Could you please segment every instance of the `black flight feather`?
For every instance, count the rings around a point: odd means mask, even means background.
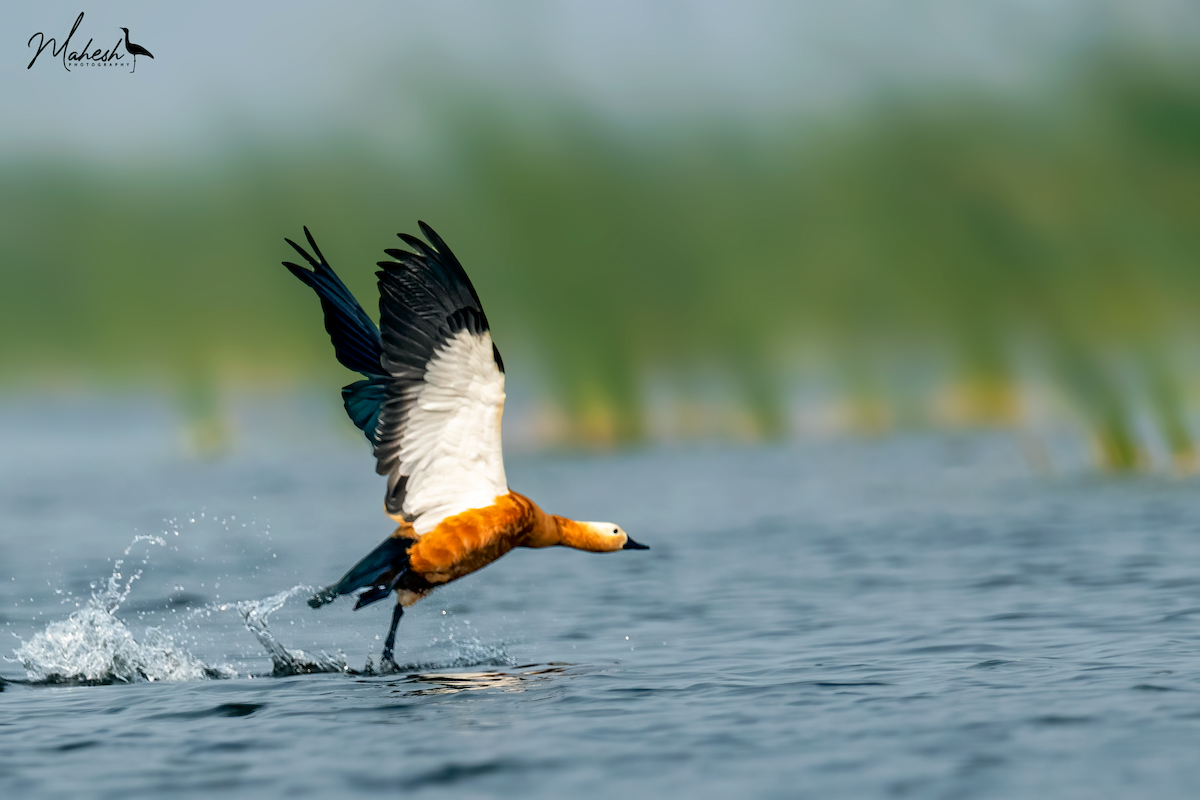
[[[382,376],[380,333],[349,290],[328,265],[306,226],[304,231],[309,243],[316,255],[316,259],[290,239],[284,239],[314,268],[310,270],[290,262],[282,262],[293,274],[313,289],[320,298],[325,317],[325,326],[333,343],[338,361],[348,368],[369,377]]]

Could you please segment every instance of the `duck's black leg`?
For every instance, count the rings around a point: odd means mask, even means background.
[[[386,669],[388,668],[395,669],[396,665],[394,659],[394,647],[397,627],[403,613],[403,607],[397,602],[394,609],[389,631],[384,644],[381,666]]]

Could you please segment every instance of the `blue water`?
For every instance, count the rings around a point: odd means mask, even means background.
[[[1195,479],[1150,478],[1110,481],[1077,470],[1051,475],[1034,473],[1006,435],[912,436],[875,441],[657,449],[606,456],[526,455],[509,459],[509,483],[556,513],[618,522],[652,550],[600,555],[563,551],[520,551],[418,604],[400,624],[400,675],[368,675],[388,622],[386,603],[353,613],[345,599],[314,612],[302,602],[306,588],[332,580],[389,532],[370,458],[349,436],[314,434],[303,415],[249,419],[235,453],[207,462],[182,456],[166,411],[117,405],[103,409],[9,408],[0,418],[0,631],[6,632],[0,698],[0,797],[268,796],[647,797],[1192,798],[1200,785],[1200,500]]]

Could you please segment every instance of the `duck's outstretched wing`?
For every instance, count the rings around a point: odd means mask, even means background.
[[[433,529],[441,520],[466,510],[493,505],[495,498],[508,492],[501,447],[501,421],[505,396],[503,364],[475,289],[457,259],[439,236],[425,222],[418,223],[428,243],[403,233],[398,236],[416,252],[394,249],[384,251],[395,260],[379,262],[381,364],[387,376],[373,440],[379,473],[389,476],[385,506],[389,514],[409,520],[418,535]]]
[[[396,261],[378,262],[382,334],[329,266],[306,227],[304,232],[315,257],[290,240],[286,240],[313,269],[284,261],[289,270],[315,291],[322,303],[326,326],[340,363],[366,377],[342,389],[346,412],[374,446],[378,473],[389,476],[385,506],[390,515],[412,522],[415,533],[426,533],[445,518],[472,508],[487,507],[508,491],[503,465],[500,430],[505,395],[503,365],[477,294],[461,265],[438,235],[424,223],[418,223],[430,244],[402,233],[399,237],[417,252],[386,250]]]

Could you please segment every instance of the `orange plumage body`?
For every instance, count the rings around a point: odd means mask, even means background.
[[[537,506],[523,496],[511,492],[498,498],[493,506],[469,510],[443,520],[431,531],[421,536],[409,549],[409,568],[433,584],[442,584],[458,579],[487,565],[521,544],[537,519]]]
[[[493,506],[469,510],[444,520],[433,530],[423,535],[408,549],[409,569],[433,585],[448,583],[480,569],[516,547],[543,547],[559,545],[596,552],[612,551],[613,540],[606,541],[590,528],[573,520],[545,513],[538,505],[519,493],[510,492],[497,498]],[[392,535],[410,537],[411,526],[403,525]]]

